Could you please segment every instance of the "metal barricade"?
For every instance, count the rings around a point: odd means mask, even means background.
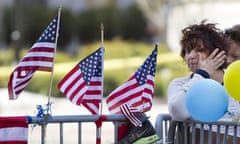
[[[64,135],[63,134],[63,124],[66,123],[78,123],[78,144],[81,144],[82,142],[82,132],[81,127],[82,123],[93,122],[113,122],[114,128],[114,144],[117,144],[118,139],[117,141],[118,132],[117,128],[118,128],[120,122],[123,122],[128,120],[122,115],[101,115],[103,116],[97,115],[71,115],[67,116],[46,116],[42,118],[40,122],[39,123],[39,118],[35,117],[31,117],[28,123],[31,124],[39,124],[41,127],[41,144],[45,144],[45,136],[47,128],[47,125],[59,123],[60,139],[60,144],[63,144]],[[96,135],[98,135],[98,131],[96,129]],[[102,117],[104,117],[105,118],[101,120]]]
[[[156,119],[155,124],[155,128],[157,135],[161,138],[159,144],[160,142],[166,144],[164,143],[172,144],[174,143],[175,137],[175,128],[176,126],[171,119],[171,116],[168,114],[159,114]]]
[[[211,122],[207,123],[193,120],[185,121],[187,122],[182,122],[171,120],[171,116],[168,114],[159,114],[157,117],[155,125],[156,131],[160,138],[165,139],[167,138],[168,141],[175,144],[240,144],[240,123],[236,122],[227,121],[223,121]]]
[[[166,138],[168,135],[168,130],[170,126],[171,118],[172,117],[168,114],[159,114],[156,119],[155,123],[155,127],[157,135],[161,138]]]

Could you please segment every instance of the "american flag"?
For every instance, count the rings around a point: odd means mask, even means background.
[[[12,100],[17,99],[19,95],[24,89],[28,84],[34,74],[37,70],[51,72],[52,70],[55,52],[56,46],[56,42],[58,35],[58,16],[56,16],[47,27],[39,38],[33,45],[26,55],[24,56],[11,74],[10,79],[8,83],[9,99]]]
[[[103,48],[100,48],[94,52],[90,55],[81,61],[59,82],[58,87],[63,94],[74,104],[78,105],[82,105],[86,107],[92,114],[98,114],[99,112],[99,105],[102,99],[102,95],[103,89],[102,91],[103,74],[102,70]]]
[[[28,128],[27,117],[25,116],[13,116],[9,117],[5,116],[4,117],[0,117],[0,144],[27,144],[28,142]]]
[[[131,123],[135,126],[142,126],[142,124],[141,120],[140,120],[133,114],[139,112],[138,109],[135,108],[130,106],[129,105],[125,103],[126,104],[122,104],[120,107],[121,111],[125,116],[128,120],[130,120]]]
[[[129,105],[128,106],[136,108],[140,112],[145,112],[151,109],[152,105],[152,100],[154,92],[154,80],[156,68],[157,55],[158,45],[156,44],[155,48],[149,56],[144,62],[143,64],[128,80],[108,95],[106,100],[108,107],[109,111],[114,114],[122,114],[120,107],[125,104]]]

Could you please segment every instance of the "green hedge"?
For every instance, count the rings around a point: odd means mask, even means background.
[[[166,92],[169,81],[175,77],[182,76],[185,72],[186,74],[186,70],[185,68],[180,66],[178,62],[174,62],[172,63],[168,63],[164,64],[164,67],[162,64],[158,65],[156,74],[155,79],[155,95],[158,96],[166,96]],[[124,82],[134,73],[137,68],[133,67],[134,68],[125,68],[121,69],[109,70],[104,71],[104,96],[106,96],[116,88]],[[49,94],[50,80],[50,73],[44,72],[37,72],[33,77],[29,84],[28,85],[25,90],[42,94],[47,95]],[[57,87],[57,85],[59,82],[64,76],[70,69],[64,69],[64,67],[62,68],[64,72],[55,72],[53,76],[52,92],[51,93],[52,96],[61,97],[63,96],[60,92]],[[0,87],[7,87],[7,83],[9,79],[9,75],[0,75]],[[164,71],[166,72],[170,71],[170,76],[162,75],[163,70]]]

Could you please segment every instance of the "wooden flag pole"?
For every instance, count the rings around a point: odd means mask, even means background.
[[[52,69],[50,79],[49,93],[48,97],[47,110],[47,114],[45,115],[44,116],[41,121],[42,121],[41,124],[42,125],[41,129],[42,129],[41,144],[45,144],[46,132],[47,123],[49,116],[51,112],[51,105],[50,100],[52,89],[53,74],[54,68],[54,62],[56,54],[57,43],[58,39],[59,31],[60,20],[61,10],[61,5],[58,10],[57,28],[56,31],[55,41],[54,58],[53,56],[54,60],[53,58]]]
[[[104,50],[105,52],[104,47],[104,27],[102,23],[100,28],[101,32],[101,48],[103,48],[102,61],[102,87],[101,96],[103,99],[103,92],[104,88],[103,90],[104,80],[104,72],[103,74],[104,66]],[[97,128],[96,135],[97,135],[96,144],[101,144],[101,123],[99,128],[98,126]],[[100,109],[99,112],[100,118],[99,116],[101,122],[102,110],[103,104],[101,99],[100,105]]]
[[[104,81],[104,71],[103,73],[104,69],[104,50],[105,52],[104,47],[104,27],[102,23],[100,28],[101,30],[101,46],[103,49],[102,64],[102,88],[101,95],[103,99],[103,93],[104,87],[103,89]],[[101,100],[100,109],[100,115],[102,115],[102,102]]]
[[[55,38],[55,48],[54,57],[52,65],[52,69],[50,79],[49,91],[48,98],[48,102],[47,107],[48,105],[47,112],[48,114],[50,110],[51,112],[50,108],[51,110],[50,104],[51,106],[50,99],[52,92],[53,75],[54,70],[54,66],[56,54],[57,45],[58,41],[59,31],[60,22],[61,16],[60,18],[61,14],[61,8],[62,10],[61,6],[59,6],[58,13],[57,26]]]

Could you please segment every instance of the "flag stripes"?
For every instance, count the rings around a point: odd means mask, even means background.
[[[0,144],[27,144],[28,142],[28,124],[25,116],[21,116],[17,117],[18,116],[14,116],[10,117],[0,117]]]
[[[24,75],[22,75],[20,74],[26,71],[18,71],[16,70],[11,74],[9,83],[8,84],[9,99],[11,100],[19,98],[18,97],[18,96],[24,89],[25,88],[32,77],[35,71],[29,71]]]
[[[102,92],[103,90],[102,85],[103,79],[102,68],[102,64],[103,48],[99,48],[99,49],[84,59],[78,64],[68,73],[65,76],[58,84],[58,87],[63,94],[74,104],[78,105],[82,105],[86,107],[92,114],[98,114],[99,112],[99,105],[102,100]]]
[[[74,67],[72,71],[67,74],[64,78],[58,85],[61,89],[60,89],[64,94],[73,104],[80,105],[81,102],[84,95],[84,101],[91,101],[98,102],[100,101],[99,96],[100,94],[101,96],[101,88],[102,90],[101,83],[101,78],[95,77],[92,78],[92,80],[88,86],[87,85],[83,79],[81,70],[80,70],[78,65]]]
[[[56,16],[47,27],[39,38],[33,45],[26,55],[23,57],[14,70],[11,74],[10,77],[8,84],[9,98],[11,100],[17,99],[19,95],[24,89],[27,85],[33,76],[36,71],[41,71],[52,72],[55,53],[56,45],[56,39],[57,39],[56,35],[58,34],[57,29],[58,16]]]
[[[152,105],[152,100],[154,93],[154,82],[156,67],[157,53],[158,45],[156,45],[154,50],[152,52],[147,58],[144,62],[142,66],[125,82],[108,95],[106,101],[110,112],[116,114],[122,114],[121,107],[120,109],[121,106],[126,104],[132,107],[138,108],[140,112],[145,112],[151,109]]]
[[[97,101],[96,103],[93,99],[93,101],[86,102],[82,102],[82,105],[86,107],[92,114],[99,114],[99,103],[102,101],[98,100]]]
[[[124,104],[120,106],[121,111],[128,119],[129,120],[130,120],[133,125],[134,123],[134,126],[142,126],[142,122],[134,115],[135,112],[139,112],[138,109],[137,109],[133,107],[128,106],[127,104]]]
[[[144,103],[145,102],[150,101],[152,101],[152,96],[154,91],[153,86],[154,81],[154,77],[150,76],[148,76],[148,80],[146,84],[144,85],[139,86],[137,83],[137,82],[133,75],[129,80],[126,84],[127,85],[122,85],[112,92],[114,94],[110,94],[106,101],[107,101],[109,111],[113,113],[120,114],[121,112],[121,110],[119,108],[122,104],[131,103],[133,107],[134,106],[145,111],[149,107],[151,107],[151,103],[150,105],[143,105],[143,100],[145,99]]]

